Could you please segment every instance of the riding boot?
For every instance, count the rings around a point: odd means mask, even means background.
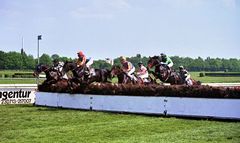
[[[84,69],[86,70],[84,71],[85,73],[85,75],[90,76],[90,69],[88,67]]]
[[[89,67],[90,74],[93,76],[95,76],[96,73],[95,72],[94,68]]]
[[[133,82],[136,83],[137,83],[137,79],[134,75],[130,75],[132,76],[130,77]]]
[[[192,81],[190,80],[192,79],[188,79],[184,82],[186,82],[186,84],[190,86],[191,85],[193,85]]]
[[[136,81],[137,81],[137,79],[134,75],[133,77],[133,80]]]

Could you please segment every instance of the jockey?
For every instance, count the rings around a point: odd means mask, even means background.
[[[60,72],[61,72],[63,68],[64,62],[57,60],[59,59],[54,59],[53,62],[53,67],[52,68],[57,71]]]
[[[165,55],[167,54],[161,53],[161,64],[165,64],[166,65],[171,69],[173,65],[173,63],[169,56]]]
[[[122,56],[120,57],[120,61],[122,65],[122,70],[133,80],[137,81],[136,77],[132,74],[135,72],[135,68],[132,63],[126,60],[126,57]]]
[[[192,81],[191,81],[189,72],[182,66],[179,67],[179,72],[180,76],[184,81],[187,85],[192,85]]]
[[[78,57],[77,62],[77,67],[81,67],[82,66],[85,64],[86,64],[87,58],[86,60],[86,56],[82,53],[84,52],[81,51],[77,53]]]
[[[137,72],[137,76],[141,78],[143,80],[147,78],[148,78],[148,71],[146,67],[145,67],[141,61],[138,63],[139,68]]]
[[[54,59],[53,61],[53,65],[52,69],[57,71],[58,75],[65,79],[69,79],[68,78],[66,74],[62,76],[62,72],[64,64],[64,62],[57,60],[59,59]]]
[[[81,51],[77,53],[78,57],[77,62],[77,67],[82,67],[80,66],[86,65],[87,69],[87,71],[85,71],[87,74],[94,73],[90,71],[92,71],[92,70],[90,66],[93,64],[93,59],[91,58],[87,59],[85,55],[84,55],[82,51]]]

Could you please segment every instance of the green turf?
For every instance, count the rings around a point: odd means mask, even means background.
[[[0,77],[0,84],[36,84],[36,79],[15,79],[17,78],[13,79],[1,79]],[[43,81],[41,78],[40,83]]]
[[[240,122],[226,122],[202,120],[183,119],[156,117],[137,115],[131,115],[110,113],[94,112],[74,110],[68,110],[40,107],[36,107],[29,105],[0,105],[0,142],[3,143],[17,142],[15,143],[40,142],[59,142],[65,143],[74,142],[89,143],[93,142],[100,143],[110,142],[117,143],[130,143],[157,142],[155,143],[164,142],[187,142],[185,143],[194,142],[220,142],[224,143],[229,142],[240,142]]]
[[[190,73],[192,78],[196,80],[198,80],[204,83],[240,83],[240,77],[212,77],[208,76],[200,77],[199,74],[201,72],[192,72]]]

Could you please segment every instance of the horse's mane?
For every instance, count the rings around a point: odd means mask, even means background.
[[[156,59],[160,60],[160,56],[154,56],[150,58],[155,59]]]
[[[43,67],[48,68],[49,68],[49,66],[45,64],[41,63],[37,65],[36,64],[35,70],[39,70],[38,69]]]
[[[66,63],[72,64],[76,62],[73,61],[66,61],[63,63],[68,64]]]
[[[157,63],[161,62],[161,57],[159,56],[152,56],[154,57],[149,57],[149,59],[148,63],[153,60],[159,62]]]
[[[120,69],[121,67],[118,65],[113,65],[112,68],[116,68]]]
[[[65,61],[64,66],[69,65],[69,66],[76,67],[77,66],[76,62],[72,61]]]

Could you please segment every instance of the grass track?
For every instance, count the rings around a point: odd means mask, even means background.
[[[240,122],[223,122],[217,121],[197,120],[183,119],[169,118],[155,117],[136,115],[117,114],[111,113],[93,112],[74,110],[68,110],[40,107],[35,107],[31,105],[0,105],[0,143],[17,142],[58,142],[62,143],[69,142],[87,142],[85,143],[94,142],[108,142],[119,143],[125,142],[129,143],[154,142],[158,143],[161,142],[226,142],[240,142]]]
[[[240,83],[240,77],[211,77],[209,76],[199,77],[199,73],[201,72],[192,72],[190,73],[192,78],[196,80],[198,80],[204,83]]]

